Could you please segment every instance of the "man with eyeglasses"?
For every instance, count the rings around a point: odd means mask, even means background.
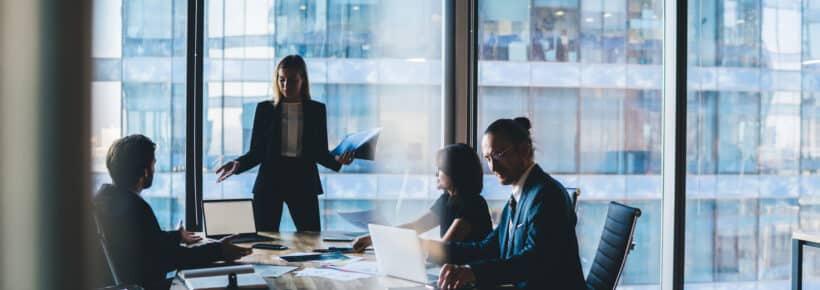
[[[575,230],[577,219],[566,190],[561,184],[542,170],[533,160],[534,151],[529,131],[531,122],[526,118],[520,117],[515,119],[501,119],[494,122],[488,127],[482,140],[482,149],[489,168],[503,185],[512,185],[513,189],[510,200],[505,206],[498,227],[483,240],[475,242],[447,242],[440,244],[433,242],[427,243],[431,256],[448,262],[442,267],[437,286],[443,289],[469,288],[475,286],[482,289],[490,289],[500,285],[510,284],[519,289],[586,289],[581,267]]]

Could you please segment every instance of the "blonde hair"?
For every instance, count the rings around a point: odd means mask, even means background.
[[[303,81],[301,91],[302,97],[301,101],[306,101],[311,99],[309,87],[309,82],[306,64],[302,57],[294,54],[295,55],[289,55],[280,60],[275,69],[273,76],[273,101],[275,105],[279,104],[282,98],[278,80],[280,69],[296,69]]]

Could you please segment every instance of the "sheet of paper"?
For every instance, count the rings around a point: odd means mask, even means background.
[[[301,277],[319,277],[341,281],[348,281],[370,277],[371,275],[360,273],[342,271],[334,269],[322,268],[307,268],[303,270],[296,273],[296,276]]]
[[[263,277],[275,277],[273,278],[279,277],[287,273],[298,269],[298,267],[290,266],[265,265],[253,265],[254,271],[259,275]]]
[[[339,259],[323,260],[318,262],[322,265],[330,265],[339,266],[346,265],[346,264],[358,261],[362,259],[361,257],[347,257],[343,259]]]
[[[375,275],[379,273],[378,269],[378,265],[376,261],[355,261],[357,262],[348,263],[340,267],[341,269],[354,272],[365,273]]]

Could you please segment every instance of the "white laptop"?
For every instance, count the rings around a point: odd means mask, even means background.
[[[434,285],[438,277],[438,269],[432,268],[428,271],[425,266],[425,257],[417,233],[413,230],[373,224],[368,225],[377,261],[378,268],[380,273],[389,276],[420,283]]]
[[[223,199],[221,200],[203,200],[203,214],[205,229],[205,233],[208,238],[218,239],[233,234],[239,235],[230,241],[234,243],[244,243],[270,241],[274,240],[273,238],[257,235],[253,213],[252,199]]]

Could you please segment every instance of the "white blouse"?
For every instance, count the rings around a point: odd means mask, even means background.
[[[282,124],[281,137],[282,141],[281,145],[282,149],[282,155],[289,157],[297,157],[301,156],[302,148],[302,139],[303,117],[302,103],[290,103],[282,102]]]

